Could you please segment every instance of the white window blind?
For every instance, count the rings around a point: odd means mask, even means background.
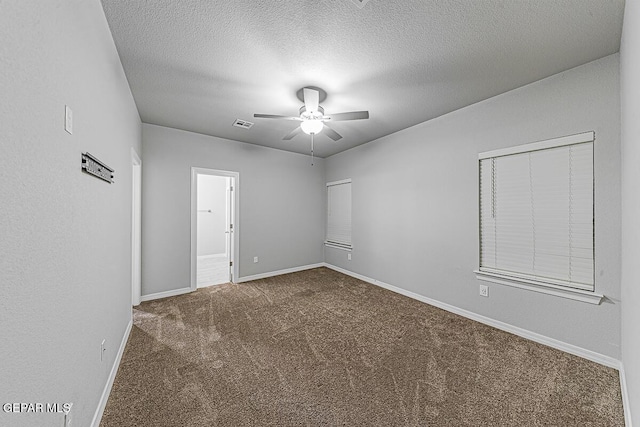
[[[480,154],[480,271],[502,275],[512,278],[529,280],[541,284],[594,291],[594,227],[593,204],[593,132]]]
[[[351,179],[327,183],[327,225],[326,244],[330,246],[335,246],[347,249],[352,248],[351,235]]]

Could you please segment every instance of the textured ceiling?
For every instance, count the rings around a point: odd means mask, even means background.
[[[307,154],[310,148],[310,137],[303,134],[285,142],[281,139],[297,126],[297,122],[253,118],[254,113],[297,115],[301,103],[295,94],[303,86],[317,86],[328,92],[323,104],[327,114],[368,109],[370,120],[335,122],[331,126],[344,137],[336,143],[320,133],[315,139],[315,155],[326,157],[512,89],[619,51],[624,0],[464,0],[450,1],[370,0],[362,9],[352,0],[307,0],[291,1],[259,0],[216,1],[208,0],[101,0],[143,122],[160,125]],[[236,118],[256,123],[248,130],[231,126]]]

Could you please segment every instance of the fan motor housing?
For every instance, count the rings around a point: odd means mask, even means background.
[[[307,112],[306,107],[306,106],[302,105],[299,111],[299,113],[301,118],[305,120],[318,120],[323,118],[324,116],[324,109],[323,107],[319,105],[318,107],[318,111],[317,111],[313,113]]]

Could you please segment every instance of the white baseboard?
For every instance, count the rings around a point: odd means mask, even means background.
[[[621,366],[621,362],[614,358],[555,339],[524,329],[463,309],[418,294],[350,271],[327,263],[324,263],[326,267],[358,279],[403,295],[442,309],[499,329],[542,344],[586,359],[608,367],[620,370]]]
[[[105,386],[91,424],[92,427],[99,427],[114,381],[129,337],[133,325],[133,321],[131,318],[127,326],[110,373]]]
[[[141,301],[147,301],[179,295],[191,292],[194,290],[190,287],[186,287],[188,288],[184,288],[166,291],[151,294],[143,295],[141,297]]]
[[[626,377],[624,368],[624,364],[621,364],[619,371],[622,399],[624,411],[625,423],[625,427],[632,427],[631,411],[629,397],[627,388]]]
[[[249,276],[241,277],[236,280],[236,283],[240,283],[255,280],[271,277],[279,275],[297,272],[310,269],[322,267],[327,265],[324,263],[316,263],[318,264],[313,264],[291,268],[275,271],[263,273],[258,274]]]
[[[326,266],[325,263],[316,263],[318,264],[313,264],[274,271],[248,276],[238,278],[234,283],[240,283],[285,274]],[[147,301],[189,293],[195,290],[190,287],[160,292],[141,296],[141,301]]]

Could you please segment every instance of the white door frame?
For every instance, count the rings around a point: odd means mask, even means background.
[[[131,148],[132,172],[132,206],[131,229],[131,268],[132,306],[136,306],[140,304],[141,300],[141,187],[142,189],[141,180],[141,159],[133,148]]]
[[[239,276],[239,176],[238,172],[219,170],[196,167],[192,167],[191,170],[191,291],[197,290],[197,179],[198,175],[209,175],[225,177],[230,177],[232,189],[231,196],[231,222],[232,226],[230,231],[231,237],[229,240],[230,244],[229,253],[230,260],[232,263],[232,273],[231,282],[235,281]]]

